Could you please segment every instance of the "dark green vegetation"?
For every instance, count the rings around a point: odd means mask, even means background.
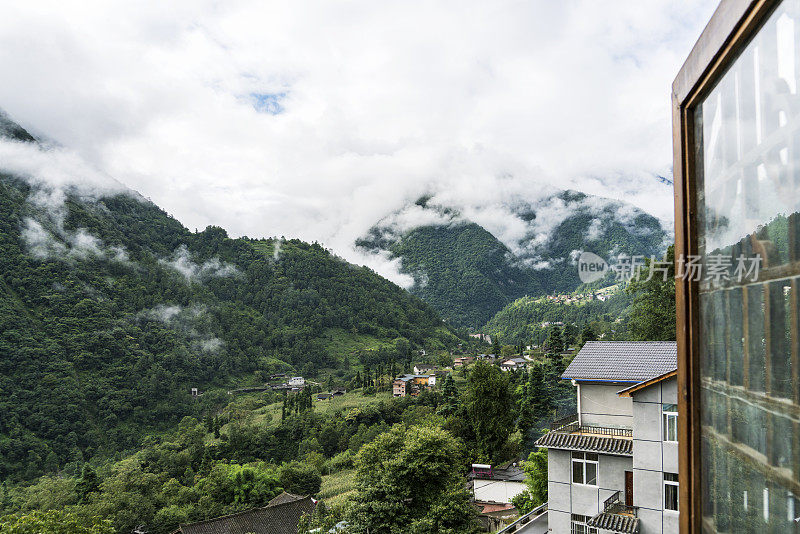
[[[95,199],[80,197],[78,191],[68,191],[64,205],[47,207],[30,199],[49,191],[10,176],[0,176],[0,479],[14,482],[65,469],[71,473],[93,456],[109,457],[138,447],[148,433],[173,428],[184,415],[200,415],[226,402],[223,388],[262,384],[272,372],[291,372],[343,385],[356,373],[347,355],[334,348],[352,339],[351,347],[387,346],[381,356],[406,364],[414,347],[443,348],[458,341],[428,305],[366,268],[347,264],[318,245],[286,240],[274,255],[275,240],[231,239],[217,226],[195,234],[151,203],[128,193]],[[209,393],[193,399],[189,393],[192,386]]]
[[[478,530],[472,520],[475,514],[461,476],[464,450],[463,444],[447,432],[433,425],[407,427],[398,425],[362,448],[356,459],[358,480],[352,508],[349,513],[353,532],[382,532],[394,534],[411,533],[470,533]]]
[[[547,502],[548,490],[548,476],[547,449],[542,448],[534,452],[531,452],[522,466],[526,474],[526,490],[512,499],[513,503],[522,514],[529,512],[538,506]]]
[[[509,261],[510,250],[480,225],[466,222],[440,226],[424,226],[413,229],[389,247],[394,255],[403,259],[403,270],[414,275],[417,285],[411,290],[434,307],[451,323],[459,325],[482,325],[490,316],[491,311],[500,309],[512,299],[531,293],[542,294],[542,288],[534,272]],[[367,241],[359,241],[360,246],[366,246]]]
[[[456,381],[447,378],[439,391],[426,391],[418,397],[373,399],[359,391],[337,401],[348,407],[354,399],[362,399],[356,406],[326,411],[328,401],[314,401],[311,407],[280,410],[283,403],[275,393],[250,393],[201,421],[191,417],[184,418],[177,429],[161,437],[149,436],[141,450],[119,460],[86,463],[77,475],[61,472],[45,476],[28,485],[3,486],[0,524],[11,525],[24,521],[46,521],[37,511],[58,510],[76,524],[102,532],[127,533],[140,524],[153,534],[170,533],[177,524],[209,518],[262,505],[284,490],[302,494],[318,494],[322,475],[356,472],[350,499],[331,506],[320,522],[327,525],[347,518],[353,534],[380,531],[430,533],[471,531],[473,513],[463,489],[464,475],[473,461],[508,461],[529,450],[541,421],[564,408],[556,399],[567,401],[572,388],[557,378],[568,361],[554,356],[538,361],[530,372],[503,372],[497,367],[478,363]],[[482,398],[492,389],[491,399]]]
[[[542,200],[536,205],[524,204],[512,209],[509,215],[528,227],[527,235],[517,243],[513,252],[493,235],[475,223],[464,219],[452,209],[433,205],[425,197],[409,208],[434,212],[446,223],[435,225],[426,225],[399,232],[389,224],[378,224],[356,244],[369,251],[389,251],[391,256],[401,258],[404,272],[414,277],[416,283],[411,291],[430,303],[450,324],[480,327],[506,305],[521,297],[570,292],[580,285],[576,268],[570,259],[574,251],[591,251],[607,259],[612,254],[639,254],[647,256],[658,253],[666,234],[657,219],[625,204],[572,191],[565,191]],[[537,215],[541,211],[554,207],[569,214],[550,230],[544,243],[540,243]]]
[[[613,293],[606,301],[592,300],[578,304],[553,301],[543,297],[524,297],[513,302],[496,314],[482,330],[500,339],[505,343],[541,345],[546,342],[553,329],[545,324],[561,322],[569,325],[566,339],[561,338],[564,345],[574,344],[583,328],[588,326],[595,335],[606,334],[603,339],[626,339],[632,295],[624,290]]]
[[[666,278],[656,270],[650,278],[650,272],[653,267],[649,261],[639,280],[631,282],[626,291],[634,297],[629,314],[630,318],[628,323],[629,339],[638,341],[653,340],[676,340],[676,329],[675,272],[674,259],[674,246],[670,245],[664,258],[668,265]]]
[[[650,277],[651,261],[647,259],[639,277],[627,283],[622,283],[617,289],[606,294],[608,298],[601,300],[590,296],[596,291],[585,289],[582,295],[561,295],[556,298],[540,297],[523,297],[508,305],[494,316],[482,330],[503,343],[516,345],[525,344],[539,345],[547,352],[558,352],[570,346],[582,346],[586,340],[675,340],[675,286],[674,251],[671,245],[662,259],[668,263],[666,278],[661,270],[665,264],[660,264]],[[564,325],[555,326],[551,323],[560,323]]]

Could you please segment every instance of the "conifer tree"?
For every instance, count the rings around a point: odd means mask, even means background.
[[[83,466],[80,479],[77,481],[76,490],[81,504],[88,502],[90,494],[98,491],[100,484],[100,480],[96,473],[87,462]]]

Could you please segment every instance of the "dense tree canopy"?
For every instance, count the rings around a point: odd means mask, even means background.
[[[463,462],[463,448],[454,437],[440,428],[432,426],[411,426],[398,425],[362,448],[357,457],[357,490],[353,506],[348,515],[353,533],[382,532],[389,534],[413,533],[417,534],[462,533],[474,531],[468,493],[464,489],[462,476]]]
[[[10,176],[0,176],[0,355],[0,479],[18,481],[62,469],[75,474],[84,460],[136,447],[146,433],[172,428],[185,414],[199,417],[224,400],[213,390],[243,384],[262,384],[269,374],[282,371],[312,376],[328,373],[344,383],[347,372],[340,346],[390,346],[402,338],[407,350],[413,346],[443,347],[458,341],[429,306],[368,269],[350,265],[317,245],[298,241],[231,239],[216,226],[194,234],[154,205],[129,193],[92,200],[69,193],[63,207],[55,210],[28,200],[43,191]],[[194,399],[189,395],[190,386],[213,392]]]
[[[661,272],[648,261],[640,276],[629,284],[627,291],[634,296],[628,325],[630,340],[676,340],[676,317],[674,248],[672,244],[668,249],[662,264],[656,267],[667,268]]]

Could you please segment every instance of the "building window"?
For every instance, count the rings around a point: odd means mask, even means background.
[[[676,404],[662,404],[663,430],[663,441],[676,442],[678,441],[677,432],[677,423],[678,413]]]
[[[665,472],[663,475],[664,477],[664,506],[665,510],[669,510],[678,511],[679,500],[679,491],[678,474]]]
[[[597,486],[598,459],[598,455],[594,453],[584,453],[572,452],[572,479],[573,483]]]
[[[589,517],[576,514],[571,514],[571,534],[597,534],[598,532],[597,528],[587,526],[587,523],[590,518]]]

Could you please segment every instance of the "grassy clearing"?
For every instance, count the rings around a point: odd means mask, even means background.
[[[348,469],[322,477],[322,483],[318,498],[325,501],[325,503],[329,508],[341,506],[346,502],[348,498],[354,494],[355,480],[355,469]]]
[[[329,352],[338,356],[342,356],[352,354],[362,350],[375,350],[381,348],[392,348],[394,345],[390,342],[385,340],[381,340],[373,336],[365,334],[357,334],[336,328],[329,328],[324,330],[322,338],[324,341]],[[357,363],[353,359],[352,363]]]
[[[384,400],[388,400],[394,397],[391,392],[381,392],[371,396],[362,396],[360,390],[348,391],[345,395],[334,397],[328,400],[321,400],[313,399],[313,409],[317,414],[330,415],[338,411],[346,411],[350,409],[378,403]],[[262,423],[267,421],[271,421],[277,424],[281,419],[282,400],[255,410],[253,421],[255,423]]]

